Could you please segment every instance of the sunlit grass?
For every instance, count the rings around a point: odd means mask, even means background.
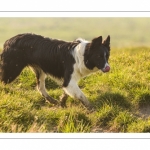
[[[58,106],[54,106],[48,103],[45,103],[43,98],[36,89],[36,84],[35,75],[28,68],[24,69],[20,76],[12,83],[6,86],[0,83],[0,132],[61,132],[65,133],[72,132],[121,132],[150,132],[150,122],[149,117],[143,117],[145,114],[140,115],[140,110],[150,105],[150,60],[150,48],[142,47],[131,48],[124,48],[116,50],[112,49],[110,59],[111,71],[105,74],[98,72],[83,79],[79,82],[79,86],[91,102],[95,107],[95,111],[91,112],[82,106],[81,102],[74,100],[69,97],[67,101],[67,108],[62,108]],[[50,95],[58,100],[63,91],[55,82],[48,78],[46,81],[46,86]]]

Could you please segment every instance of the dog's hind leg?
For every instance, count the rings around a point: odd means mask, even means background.
[[[45,84],[46,74],[43,72],[44,71],[37,67],[31,67],[34,72],[35,72],[37,80],[37,88],[41,95],[48,101],[53,104],[58,104],[58,101],[49,96],[47,92],[46,91]]]

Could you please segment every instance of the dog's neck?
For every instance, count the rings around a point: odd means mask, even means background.
[[[76,64],[75,62],[74,67],[74,73],[73,73],[76,77],[77,80],[79,80],[84,77],[91,74],[92,73],[98,71],[98,67],[97,69],[96,67],[91,70],[86,67],[84,61],[84,56],[85,52],[89,46],[91,44],[89,43],[80,43],[74,50],[73,55],[75,59]]]

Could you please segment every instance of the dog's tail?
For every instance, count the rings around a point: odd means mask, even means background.
[[[5,84],[12,82],[21,72],[26,65],[27,65],[23,58],[23,55],[20,50],[16,49],[12,48],[14,47],[8,46],[6,43],[4,46],[4,49],[0,55],[0,81],[4,83]]]

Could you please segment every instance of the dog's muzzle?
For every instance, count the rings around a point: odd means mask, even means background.
[[[110,71],[110,67],[107,63],[104,68],[101,70],[105,73],[106,72],[109,72]]]

